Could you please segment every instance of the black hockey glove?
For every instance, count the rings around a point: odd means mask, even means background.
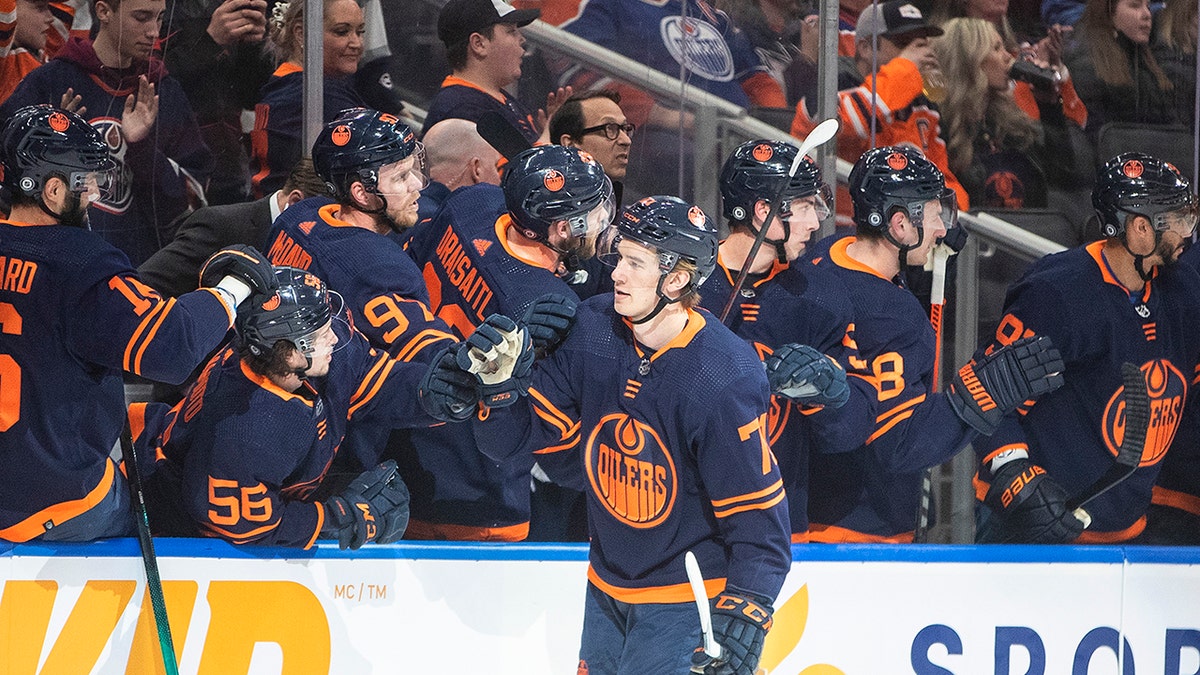
[[[247,245],[237,244],[220,250],[209,257],[200,270],[200,287],[214,287],[226,276],[232,276],[247,285],[251,291],[251,295],[272,293],[278,286],[274,268],[268,260],[255,248]]]
[[[954,227],[950,228],[942,238],[940,243],[946,245],[949,249],[955,253],[959,253],[965,246],[968,240],[968,232],[961,224]]]
[[[457,350],[463,346],[460,342],[443,348],[432,360],[418,388],[418,396],[424,410],[434,418],[446,422],[459,422],[469,418],[479,402],[480,396],[476,377],[460,367],[457,358]]]
[[[542,356],[551,352],[565,339],[573,324],[578,303],[574,298],[552,293],[537,298],[525,311],[522,322],[529,332],[536,354]]]
[[[762,652],[766,635],[772,624],[772,607],[767,599],[729,586],[713,600],[711,609],[714,640],[722,646],[722,657],[718,660],[713,660],[700,648],[693,654],[691,672],[707,675],[755,675]]]
[[[845,404],[849,397],[850,391],[844,370],[832,359],[810,346],[792,343],[784,345],[764,359],[769,383],[773,393],[803,405],[817,405],[837,408]]]
[[[531,371],[535,357],[529,332],[504,315],[494,314],[485,319],[457,350],[457,362],[459,367],[473,374],[478,381],[480,398],[485,405],[491,407],[505,407],[515,402],[518,397],[526,394],[531,380]]]
[[[361,474],[349,484],[341,494],[331,497],[325,502],[326,520],[321,534],[339,540],[339,548],[356,550],[368,542],[385,544],[397,541],[403,536],[409,520],[409,491],[398,473],[395,461],[389,460],[374,468]]]
[[[1051,479],[1044,469],[1025,458],[1009,460],[996,471],[984,502],[992,509],[994,517],[999,519],[999,532],[991,539],[1005,543],[1028,543],[1055,544],[1071,542],[1079,536],[1087,525],[1065,507],[1068,496],[1063,488]]]
[[[978,362],[969,363],[960,369],[950,384],[947,399],[963,422],[985,435],[990,435],[995,431],[1004,416],[1012,412],[1025,401],[1053,391],[1062,386],[1064,365],[1061,356],[1048,337],[1040,336],[1020,339],[995,351]]]

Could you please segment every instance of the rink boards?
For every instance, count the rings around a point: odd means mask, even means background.
[[[1200,549],[1093,547],[800,545],[779,601],[762,663],[774,675],[991,675],[1200,674]],[[211,675],[243,673],[401,673],[550,675],[575,673],[585,583],[586,548],[574,545],[403,544],[366,548],[351,555],[323,545],[309,552],[232,546],[209,540],[157,540],[157,546],[181,673]],[[144,574],[135,539],[74,546],[19,546],[0,550],[0,675],[156,673],[159,646],[144,592]]]

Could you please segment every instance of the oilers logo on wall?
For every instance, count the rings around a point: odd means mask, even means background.
[[[122,214],[128,211],[132,201],[133,193],[132,187],[133,181],[131,168],[124,160],[128,147],[121,129],[120,121],[114,118],[102,117],[90,120],[90,124],[99,131],[107,146],[113,159],[120,166],[114,184],[106,198],[92,202],[91,206],[112,214]]]
[[[735,72],[732,53],[724,39],[715,27],[705,22],[689,18],[685,20],[678,16],[664,17],[660,24],[660,32],[665,47],[676,61],[697,75],[713,81],[727,82],[732,80]]]
[[[671,512],[679,489],[676,469],[673,458],[656,431],[648,425],[623,413],[613,413],[603,417],[594,428],[586,443],[585,463],[588,479],[592,489],[605,509],[617,520],[635,528],[649,528],[659,525]]]
[[[1187,393],[1187,380],[1168,360],[1158,359],[1143,364],[1140,368],[1144,376],[1150,403],[1150,419],[1140,463],[1142,467],[1155,465],[1163,459],[1178,429]],[[1103,419],[1103,433],[1105,445],[1115,457],[1125,435],[1125,389],[1121,385],[1107,402]]]

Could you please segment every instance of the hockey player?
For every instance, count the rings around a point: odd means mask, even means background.
[[[416,221],[419,190],[427,183],[423,148],[409,127],[392,115],[361,107],[344,111],[323,127],[312,148],[314,168],[334,196],[333,204],[323,198],[305,200],[283,212],[272,226],[267,253],[274,264],[294,266],[314,273],[344,298],[355,325],[375,347],[389,351],[400,360],[428,362],[434,353],[456,339],[444,323],[434,318],[428,307],[428,293],[418,267],[388,235],[410,228]],[[375,466],[386,439],[378,427],[363,437],[353,427],[347,436],[347,452],[364,467]]]
[[[723,214],[729,219],[730,235],[721,243],[716,270],[700,288],[703,306],[720,316],[743,267],[750,268],[725,324],[755,347],[768,365],[768,377],[776,394],[768,421],[768,435],[788,491],[793,542],[807,541],[808,452],[848,452],[865,442],[873,416],[874,389],[866,378],[845,378],[857,354],[853,340],[853,316],[844,290],[835,277],[810,265],[794,264],[829,211],[824,198],[829,193],[817,166],[806,157],[790,180],[786,177],[798,150],[793,144],[756,139],[740,145],[727,160],[720,175]],[[777,215],[767,224],[772,204],[784,180],[788,180]],[[747,257],[763,227],[768,231],[753,260]]]
[[[163,455],[152,479],[157,529],[176,535],[200,533],[238,543],[268,544],[308,548],[320,537],[339,539],[340,548],[357,548],[367,542],[386,543],[400,539],[408,519],[408,492],[391,462],[365,472],[324,503],[312,498],[336,455],[349,421],[386,427],[436,423],[416,396],[416,387],[428,369],[424,364],[406,363],[370,346],[341,313],[340,300],[315,275],[296,268],[277,267],[278,291],[253,297],[237,318],[238,341],[213,357],[183,401],[171,411],[157,443]],[[504,332],[524,336],[505,317],[490,317],[470,344],[486,352],[491,344],[502,344]],[[478,343],[485,335],[496,341]]]
[[[238,304],[254,290],[265,291],[275,283],[264,257],[248,247],[218,251],[208,261],[199,289],[168,301],[139,281],[127,257],[87,228],[87,204],[111,190],[117,168],[101,135],[76,114],[48,106],[29,106],[18,110],[0,133],[4,185],[12,196],[11,218],[0,223],[0,453],[0,540],[80,541],[133,534],[134,526],[126,483],[109,455],[122,430],[125,413],[122,372],[179,384],[221,342],[232,323]]]
[[[407,249],[424,271],[433,311],[459,335],[467,335],[491,312],[522,318],[543,305],[549,312],[558,301],[566,312],[578,300],[563,278],[582,259],[593,255],[597,234],[612,219],[612,187],[601,166],[585,153],[563,146],[539,146],[519,154],[508,163],[501,187],[484,184],[461,188],[453,193],[432,221],[418,229]],[[529,529],[531,455],[496,463],[483,455],[468,425],[449,425],[437,428],[412,430],[392,448],[413,491],[412,537],[514,541],[525,539]],[[535,345],[544,351],[551,336],[532,328]],[[558,297],[542,303],[538,300],[549,293]]]
[[[692,550],[708,580],[715,639],[724,647],[725,663],[694,666],[706,673],[754,674],[771,620],[773,603],[791,563],[786,500],[780,475],[765,435],[770,393],[762,365],[752,348],[698,307],[697,289],[715,267],[717,230],[699,208],[672,197],[649,197],[626,208],[602,238],[601,253],[613,263],[614,295],[595,296],[579,305],[573,328],[554,353],[537,364],[525,404],[494,411],[472,426],[494,442],[480,448],[501,458],[534,450],[552,477],[579,485],[588,491],[591,544],[579,673],[687,673],[701,634],[683,561]]]
[[[857,227],[855,236],[824,239],[810,255],[821,272],[834,274],[846,289],[853,310],[859,369],[867,372],[876,392],[876,415],[865,444],[849,454],[812,454],[809,509],[811,541],[911,542],[922,471],[950,459],[979,433],[992,433],[1002,418],[1026,400],[1062,385],[1061,361],[1047,338],[1024,338],[963,368],[944,393],[934,393],[932,378],[936,339],[929,321],[916,297],[904,286],[905,268],[924,264],[937,240],[957,224],[954,192],[947,189],[941,172],[917,150],[904,146],[888,146],[868,151],[856,162],[848,183]]]
[[[982,459],[979,477],[991,485],[979,491],[992,518],[979,532],[983,541],[1111,543],[1135,541],[1142,532],[1153,485],[1179,426],[1200,352],[1200,337],[1194,328],[1200,305],[1200,278],[1190,266],[1174,264],[1197,226],[1196,199],[1188,181],[1171,165],[1144,153],[1126,153],[1110,158],[1100,170],[1091,196],[1104,240],[1038,260],[1009,291],[991,350],[1028,335],[1049,336],[1063,354],[1066,384],[1062,391],[1043,397],[1018,420],[1007,420],[986,445],[977,447]],[[1144,374],[1152,412],[1139,467],[1133,474],[1085,506],[1092,523],[1082,535],[1079,521],[1064,508],[1064,500],[1085,490],[1109,468],[1125,434],[1125,393],[1119,372],[1124,361],[1138,366]]]

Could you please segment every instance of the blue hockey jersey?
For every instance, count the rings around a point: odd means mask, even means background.
[[[71,227],[0,221],[0,465],[0,539],[23,543],[93,507],[110,489],[117,468],[108,457],[124,425],[125,407],[122,371],[177,385],[225,338],[233,317],[215,292],[204,288],[167,301],[139,280],[125,255],[93,233]]]
[[[487,419],[473,424],[476,432],[494,440],[483,451],[510,453],[535,452],[552,479],[565,469],[567,482],[581,477],[587,494],[590,536],[588,580],[610,596],[628,603],[672,603],[692,601],[684,566],[685,552],[693,550],[714,592],[726,584],[774,599],[791,564],[784,484],[765,436],[770,395],[763,367],[753,349],[703,310],[689,310],[686,328],[669,343],[652,353],[634,341],[631,326],[612,309],[612,295],[599,295],[581,303],[572,332],[553,354],[537,363],[529,396],[510,408],[491,411]]]
[[[1139,468],[1127,479],[1085,506],[1093,521],[1078,541],[1085,543],[1109,543],[1129,540],[1142,532],[1154,482],[1179,428],[1200,353],[1200,334],[1195,328],[1200,317],[1200,275],[1186,265],[1158,268],[1155,276],[1140,289],[1126,289],[1114,276],[1103,256],[1103,240],[1038,260],[1009,291],[992,347],[1031,335],[1049,336],[1066,364],[1063,388],[1040,398],[1020,419],[1007,422],[986,443],[979,441],[975,447],[985,463],[998,451],[1013,448],[1027,449],[1029,456],[1072,496],[1086,489],[1110,467],[1124,435],[1124,389],[1119,371],[1123,362],[1133,363],[1142,369],[1151,401],[1151,419]],[[979,483],[979,493],[985,493],[986,485]]]

